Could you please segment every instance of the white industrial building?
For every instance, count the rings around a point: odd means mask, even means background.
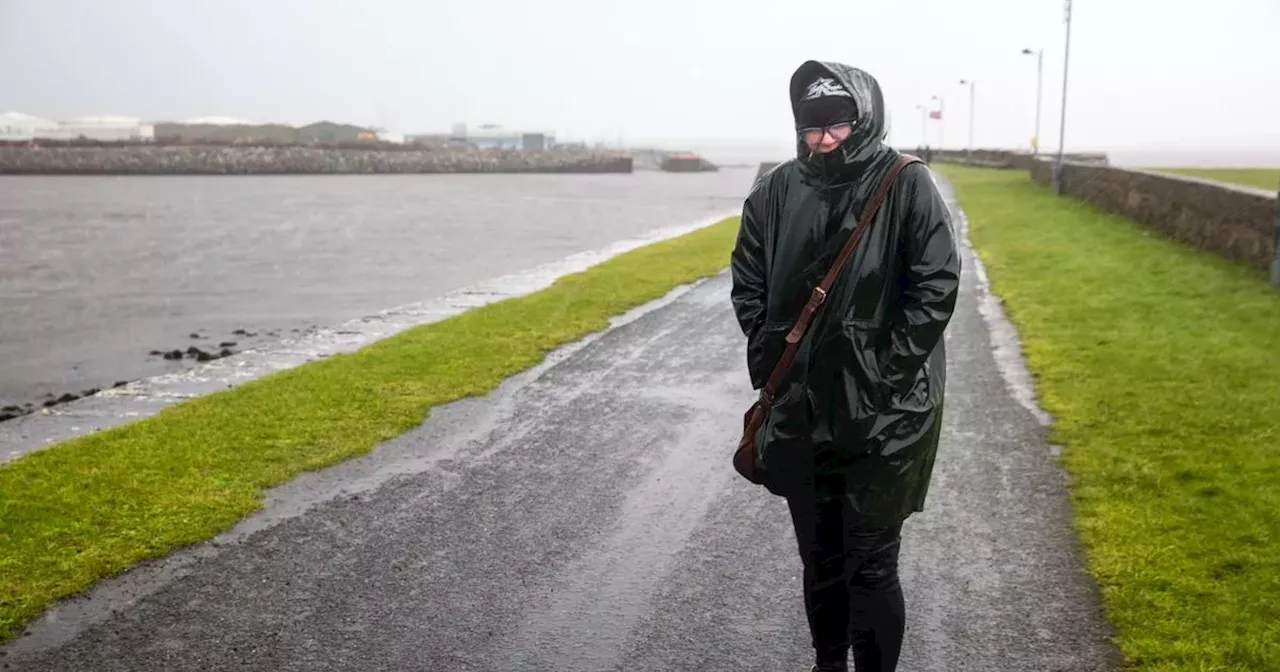
[[[505,128],[496,124],[483,124],[477,127],[470,128],[465,124],[458,123],[453,126],[449,139],[453,143],[470,145],[480,149],[535,150],[550,149],[556,145],[554,133],[542,131],[525,131]]]
[[[86,139],[104,141],[145,141],[154,139],[154,126],[134,117],[112,116],[100,116],[80,117],[63,121],[54,121],[16,112],[0,113],[0,141],[58,140]]]
[[[7,112],[0,115],[0,141],[28,141],[34,138],[39,134],[51,129],[57,128],[57,122],[17,112]]]

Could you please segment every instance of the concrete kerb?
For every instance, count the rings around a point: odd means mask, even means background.
[[[1002,378],[1012,397],[1032,415],[1042,427],[1049,427],[1053,421],[1052,416],[1040,406],[1035,393],[1034,379],[1025,363],[1021,341],[1017,329],[1005,313],[1002,300],[993,292],[985,267],[975,249],[970,259],[965,260],[973,265],[981,295],[979,299],[979,310],[989,330],[995,351],[994,356]],[[969,241],[969,229],[967,215],[958,203],[954,209],[956,216],[956,234],[961,240]],[[931,171],[936,186],[950,201],[955,199],[953,188]],[[1060,451],[1060,447],[1054,445],[1055,452]]]

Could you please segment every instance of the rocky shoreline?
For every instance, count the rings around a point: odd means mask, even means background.
[[[63,404],[69,403],[78,399],[92,396],[102,391],[101,388],[92,388],[76,393],[66,393],[59,395],[48,394],[39,406],[32,402],[0,406],[0,422],[6,421],[34,413],[40,410],[45,410]],[[112,389],[125,386],[130,381],[117,381],[112,385]]]
[[[159,359],[191,366],[229,357],[239,352],[240,340],[218,340],[202,331],[191,332],[189,338],[193,341],[204,341],[210,344],[202,347],[202,344],[164,349],[154,349],[144,354],[150,359]],[[118,389],[134,381],[120,380],[108,387],[94,387],[76,392],[67,392],[60,394],[48,393],[37,401],[21,401],[16,403],[0,402],[0,423],[39,412],[49,413],[52,408],[80,399],[94,396],[105,389]],[[260,344],[277,342],[282,336],[282,329],[271,329],[258,332],[240,328],[231,332],[229,339],[247,339]],[[290,334],[295,337],[305,336],[315,333],[319,328],[312,324],[305,329],[293,328]],[[216,347],[212,345],[217,340]]]
[[[557,173],[631,173],[633,169],[631,156],[575,150],[551,150],[531,152],[507,151],[403,149],[399,150],[301,147],[139,146],[113,147],[0,147],[0,175],[215,175],[320,174]]]

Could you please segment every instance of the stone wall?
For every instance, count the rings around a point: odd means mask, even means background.
[[[923,148],[900,148],[899,151],[936,162],[959,163],[967,163],[980,166],[1026,170],[1030,170],[1035,159],[1029,152],[1015,150],[993,149],[974,149],[971,154],[963,149],[954,149],[942,150],[934,149],[927,151]],[[1078,152],[1065,154],[1064,158],[1074,162],[1109,165],[1109,157],[1104,153]],[[1057,155],[1041,155],[1042,157]]]
[[[1269,267],[1275,255],[1277,198],[1275,192],[1224,184],[1197,178],[1077,163],[1065,163],[1062,178],[1063,193],[1109,211],[1126,215],[1171,237],[1264,270]],[[1043,184],[1051,184],[1053,167],[1052,161],[1037,161],[1031,168],[1031,179]]]
[[[986,167],[1031,170],[1035,159],[1030,153],[1024,151],[995,149],[974,149],[971,155],[964,150],[942,150],[934,149],[927,151],[923,148],[901,148],[896,148],[900,153],[912,155],[932,162],[965,163]],[[1067,153],[1065,159],[1083,163],[1107,165],[1110,161],[1106,153]],[[777,162],[765,162],[760,165],[757,176],[762,175],[776,166]]]
[[[135,146],[122,147],[60,147],[54,148],[0,147],[0,174],[89,175],[167,175],[200,174],[208,175],[287,174],[443,173],[632,173],[632,157],[575,150],[554,150],[530,152],[400,150],[396,151],[302,147]]]

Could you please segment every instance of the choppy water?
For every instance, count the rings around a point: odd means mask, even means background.
[[[500,275],[516,272],[616,241],[740,207],[755,169],[733,169],[707,174],[556,175],[520,176],[486,175],[240,177],[0,178],[0,405],[39,402],[45,398],[178,370],[193,364],[149,355],[154,350],[218,349],[218,343],[236,341],[235,350],[261,345],[297,330],[337,323],[396,305],[428,299]]]

